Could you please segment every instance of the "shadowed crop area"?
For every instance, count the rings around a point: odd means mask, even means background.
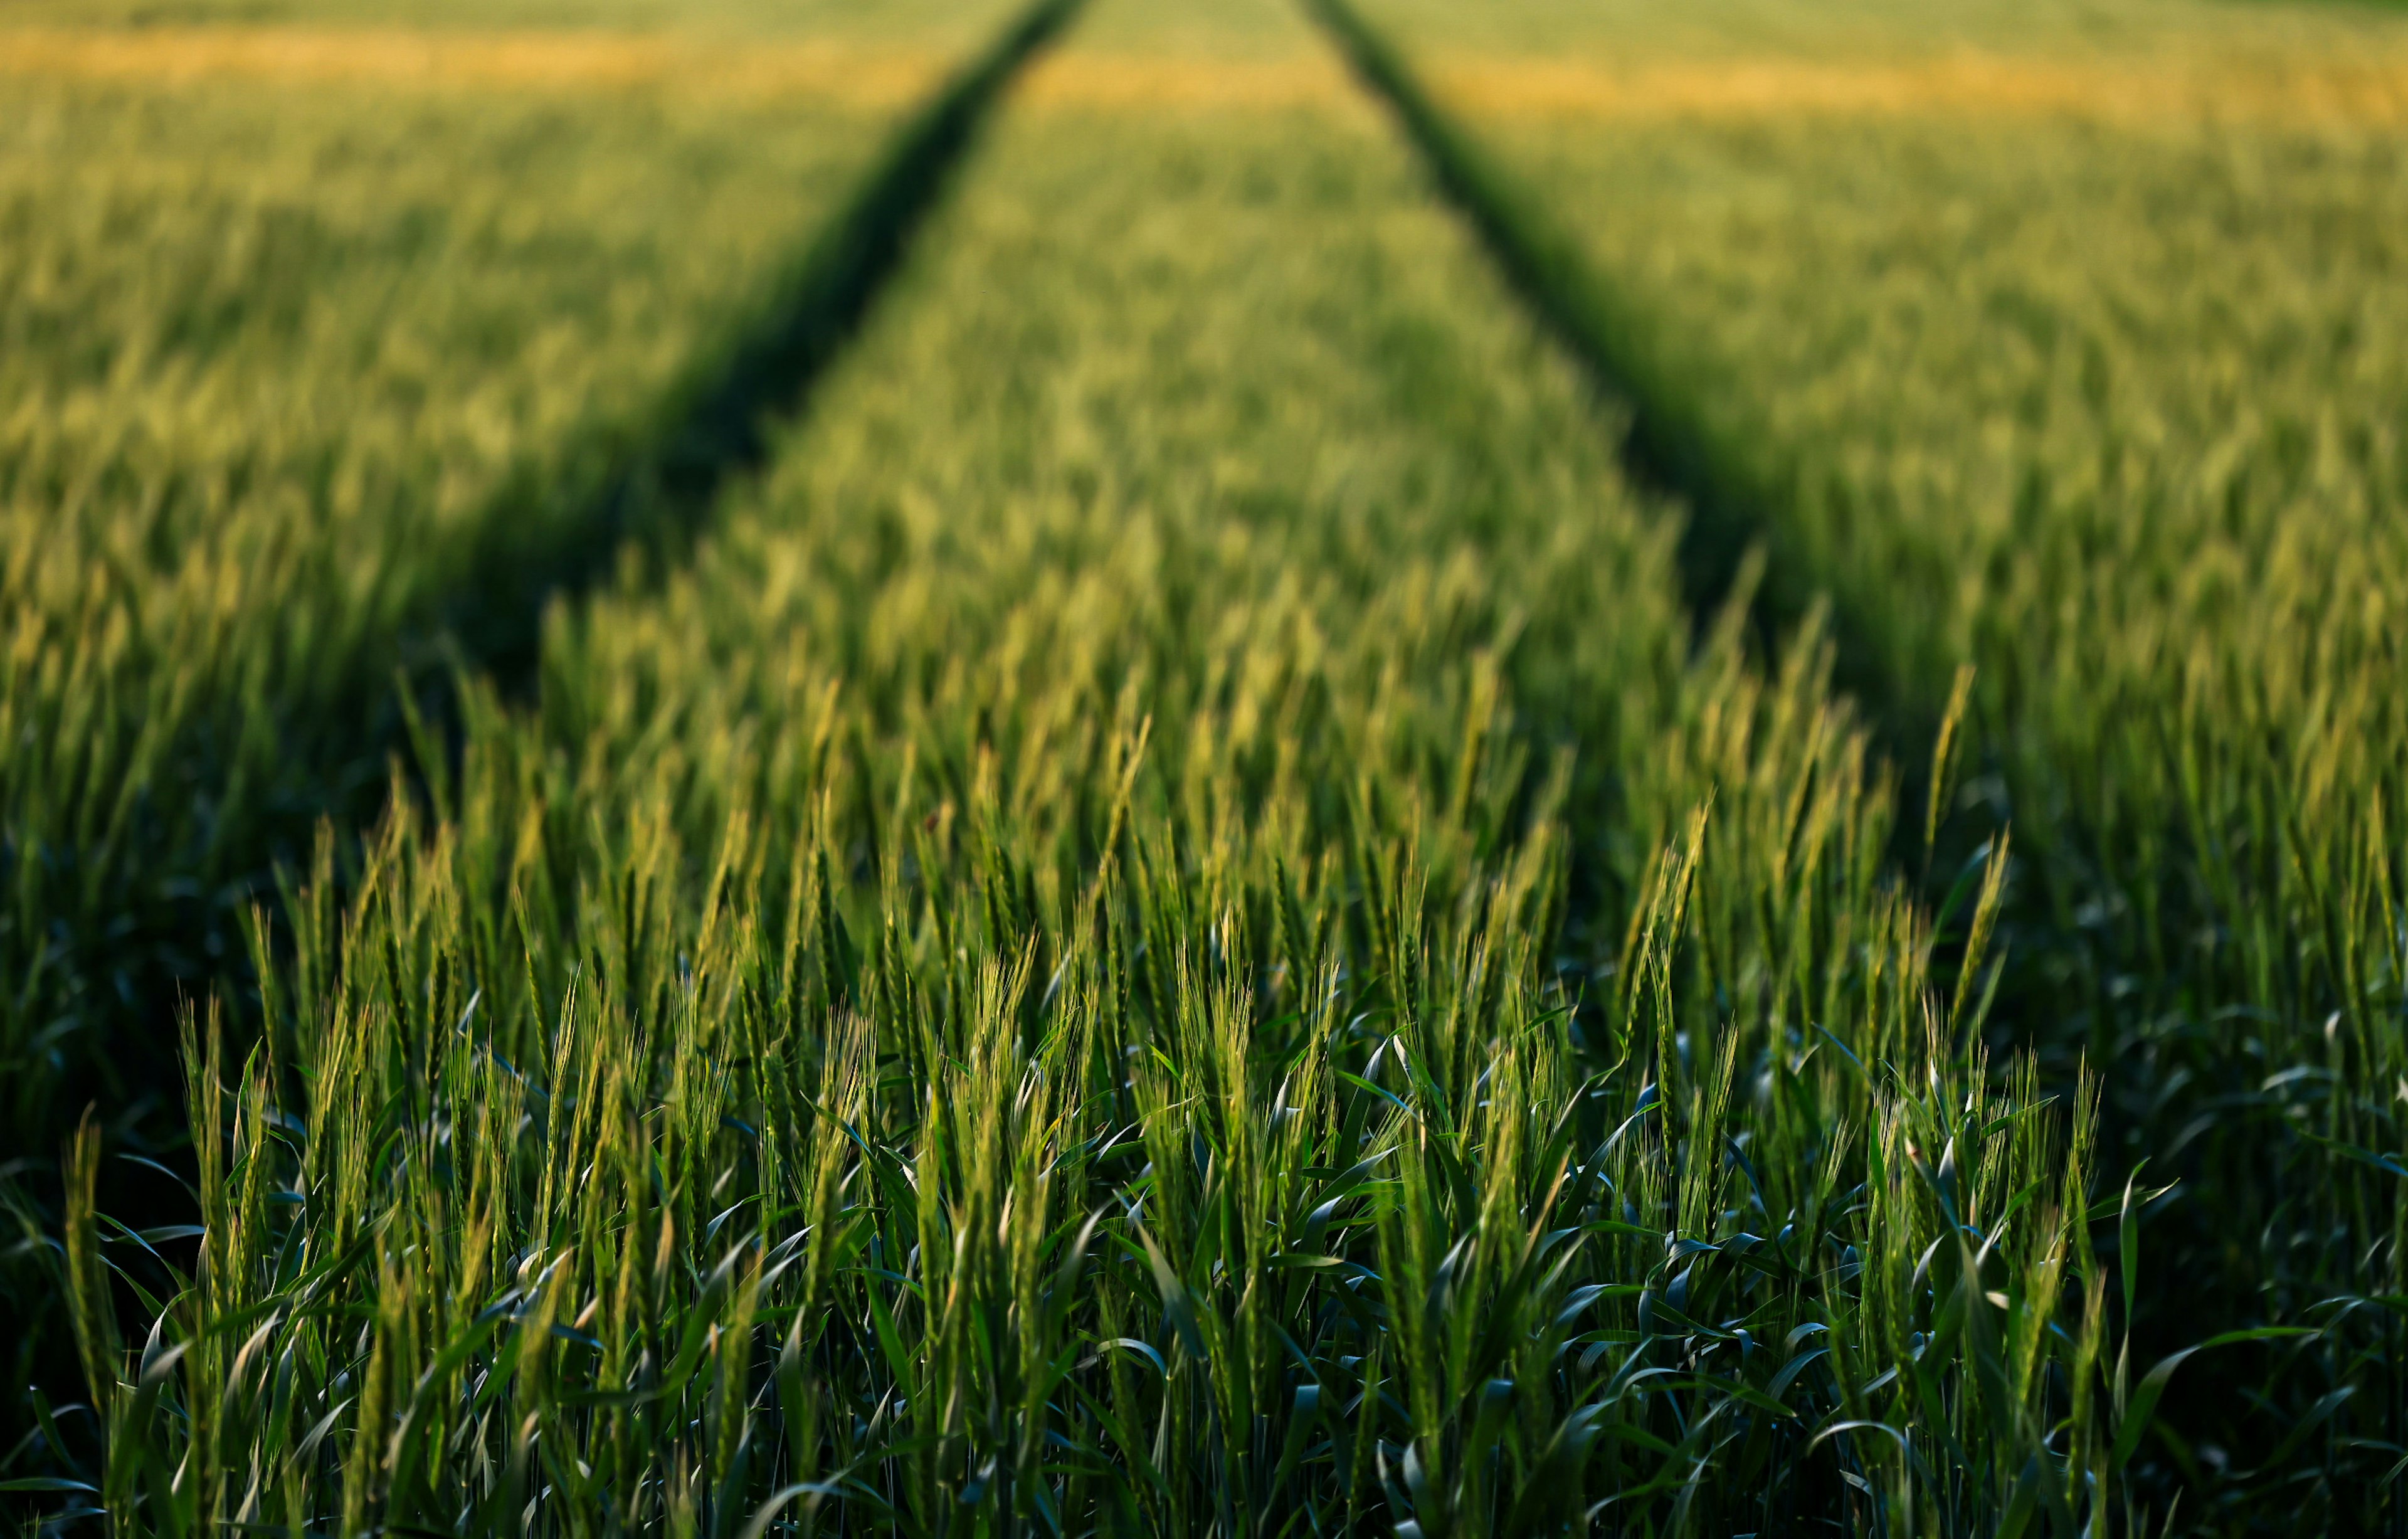
[[[23,1319],[0,1483],[23,1532],[1407,1535],[2382,1532],[2399,1463],[2399,971],[2396,372],[2386,309],[2408,33],[2376,12],[2181,6],[1899,8],[1180,0],[813,6],[194,4],[134,15],[78,0],[10,19],[0,132],[0,751],[9,1309]]]

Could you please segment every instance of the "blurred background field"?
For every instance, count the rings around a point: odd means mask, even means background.
[[[1648,1532],[2386,1532],[2408,1453],[2403,867],[2401,207],[2408,21],[2348,5],[1628,4],[1096,0],[1018,68],[1054,14],[995,1],[142,5],[20,3],[0,19],[1,994],[23,1402],[7,1467],[33,1524],[723,1530]],[[893,289],[796,364],[755,356],[835,252]],[[1350,24],[1396,50],[1470,171],[1349,64]],[[1014,75],[979,134],[910,157],[973,59]],[[959,179],[909,246],[851,230]]]
[[[10,22],[27,30],[70,32],[130,42],[143,34],[197,25],[225,42],[310,28],[371,38],[408,35],[437,45],[450,40],[504,37],[522,32],[563,33],[595,41],[624,34],[666,42],[706,39],[746,40],[831,49],[895,46],[937,50],[939,58],[954,58],[985,42],[1007,12],[954,0],[801,0],[791,6],[767,6],[754,0],[502,0],[493,5],[455,0],[22,0],[10,8]]]

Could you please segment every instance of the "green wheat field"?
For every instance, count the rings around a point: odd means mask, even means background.
[[[1624,1536],[2408,1534],[2408,11],[2297,0],[7,0],[0,40],[0,1519],[22,1535],[282,1535]]]

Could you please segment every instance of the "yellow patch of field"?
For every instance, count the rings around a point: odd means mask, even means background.
[[[452,32],[405,29],[221,26],[161,27],[132,29],[12,29],[0,33],[0,74],[141,82],[192,83],[248,79],[297,84],[358,84],[407,89],[468,88],[586,92],[674,90],[755,98],[800,95],[867,108],[890,108],[916,99],[933,88],[950,61],[941,53],[816,38],[741,47],[639,34],[520,31]]]
[[[1622,69],[1587,62],[1498,56],[1436,56],[1423,65],[1440,97],[1479,119],[1758,120],[1795,116],[2073,116],[2133,127],[2201,120],[2377,125],[2408,123],[2408,56],[2344,59],[2313,53],[2250,60],[2024,57],[1969,53],[1932,59],[1839,64],[1762,58],[1641,65]],[[1055,54],[1034,68],[1023,90],[1038,106],[1125,108],[1342,106],[1359,93],[1333,56],[1311,55],[1265,59],[1184,59],[1082,50]]]
[[[2077,116],[2132,126],[2204,119],[2386,125],[2408,122],[2408,55],[2128,58],[2057,58],[1970,52],[1935,58],[1841,63],[1743,57],[1614,65],[1574,59],[1449,55],[1425,62],[1440,96],[1478,116],[1570,120],[1767,119],[1786,116]],[[754,100],[804,98],[889,110],[932,91],[952,60],[939,51],[820,38],[742,44],[635,33],[538,31],[452,32],[400,29],[218,25],[128,29],[22,28],[0,30],[0,75],[178,83],[236,79],[427,89],[660,91]],[[1192,57],[1076,48],[1042,58],[1018,89],[1034,108],[1111,109],[1349,108],[1357,93],[1335,57],[1323,51],[1265,57]]]
[[[2057,59],[1969,53],[1911,62],[1839,64],[1758,59],[1652,65],[1619,70],[1585,62],[1497,58],[1444,60],[1430,71],[1443,97],[1484,117],[1637,119],[1756,119],[1804,114],[1833,116],[2081,116],[2128,126],[2197,119],[2388,124],[2408,121],[2408,57],[2346,59],[2310,55],[2253,60]]]
[[[0,29],[0,75],[184,83],[231,79],[370,85],[404,89],[467,88],[591,92],[663,90],[755,98],[801,95],[867,108],[892,108],[932,91],[952,59],[942,53],[822,38],[738,45],[655,35],[595,32],[452,32],[401,29],[262,26],[159,27],[134,29]],[[1264,108],[1341,103],[1354,90],[1335,59],[1320,51],[1283,58],[1200,60],[1078,50],[1045,56],[1018,89],[1037,108]]]

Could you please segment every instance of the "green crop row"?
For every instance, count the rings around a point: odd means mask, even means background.
[[[1766,56],[1928,59],[1976,35],[2025,77],[2105,79],[2090,97],[2039,110],[1980,101],[1784,116],[1708,108],[1599,124],[1461,96],[1460,114],[1581,252],[1583,275],[1650,412],[1690,447],[1724,503],[1751,508],[1795,609],[1816,591],[1831,595],[1848,677],[1902,743],[1928,736],[1970,662],[1971,775],[1957,813],[1982,838],[2002,822],[2016,835],[1995,1031],[2041,1051],[2065,1081],[2082,1057],[2105,1072],[2109,1165],[2183,1184],[2161,1217],[2141,1330],[2166,1347],[2243,1326],[2315,1327],[2317,1345],[2277,1375],[2186,1398],[2150,1457],[2211,1525],[2370,1524],[2397,1500],[2403,1185],[2408,853],[2399,824],[2408,761],[2400,600],[2408,573],[2408,378],[2397,208],[2408,188],[2399,117],[2319,91],[2357,71],[2397,70],[2408,29],[2375,12],[2143,6],[2089,23],[2035,12],[2009,40],[1987,10],[1828,11],[1772,42],[1747,7],[1578,26],[1536,3],[1469,13],[1395,2],[1373,11],[1434,62],[1547,31],[1561,56],[1760,65]],[[2218,87],[2141,119],[2119,109],[2112,81],[2161,87],[2180,64]]]
[[[552,611],[535,702],[465,677],[457,743],[428,738],[354,864],[333,831],[257,937],[263,1032],[206,1006],[185,1017],[198,1231],[138,1244],[97,1212],[98,1129],[76,1142],[60,1262],[92,1414],[45,1422],[66,1479],[123,1528],[1014,1532],[1769,1532],[1816,1524],[1952,1533],[2106,1521],[2172,1368],[2114,1367],[2135,1280],[2130,1192],[2120,1267],[2093,1252],[2089,1100],[2043,1100],[2030,1063],[1980,1051],[2003,858],[1974,865],[1947,951],[1890,868],[1899,800],[1813,629],[1753,656],[1742,595],[1698,639],[1679,601],[1676,514],[1630,492],[1612,463],[1616,423],[1515,307],[1374,118],[1335,108],[1008,112],[973,180],[756,484],[735,491],[687,566]],[[1302,22],[1271,6],[1099,15],[1120,50],[1234,38],[1267,55],[1310,57]]]
[[[7,745],[0,789],[0,1072],[10,1155],[50,1148],[92,1094],[121,1109],[173,1083],[162,1052],[178,994],[205,995],[243,960],[239,916],[277,860],[306,861],[315,818],[372,816],[401,727],[394,673],[427,674],[445,627],[482,660],[499,611],[538,605],[545,583],[630,521],[601,501],[610,478],[664,434],[788,280],[795,254],[871,160],[888,122],[867,108],[715,106],[642,95],[523,100],[282,85],[265,93],[218,81],[144,89],[30,77],[11,79],[0,155],[0,741]]]

